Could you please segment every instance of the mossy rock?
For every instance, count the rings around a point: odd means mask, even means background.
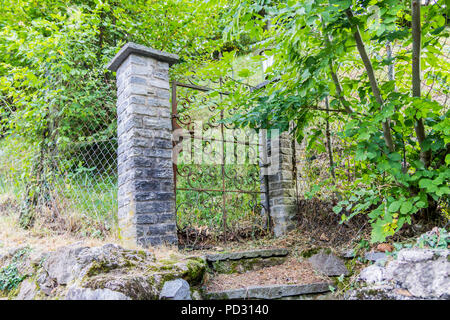
[[[227,274],[238,273],[244,273],[248,271],[263,269],[263,268],[282,264],[286,261],[287,257],[271,257],[269,258],[257,258],[234,260],[230,260],[216,261],[211,263],[211,270],[214,272]]]
[[[187,266],[188,270],[184,276],[183,277],[184,279],[190,283],[190,285],[196,285],[202,283],[204,278],[205,273],[207,268],[207,264],[205,260],[201,258],[190,258],[187,262]]]
[[[28,254],[21,253],[14,261],[17,278],[10,280],[17,284],[12,289],[0,294],[9,299],[15,299],[21,289],[22,281],[26,279],[28,287],[33,286],[34,299],[65,299],[70,289],[102,290],[106,289],[120,293],[134,300],[146,300],[159,299],[159,294],[165,282],[179,278],[185,279],[192,287],[202,284],[207,267],[205,259],[199,257],[189,258],[178,256],[174,256],[164,260],[156,260],[153,254],[146,251],[125,249],[113,244],[108,244],[100,247],[80,247],[70,246],[59,248],[55,251],[43,253],[32,257]],[[14,252],[6,258],[2,259],[4,266],[10,265],[13,261]],[[19,296],[25,298],[25,292],[32,290],[24,286],[23,291]],[[27,293],[26,298],[32,295]]]
[[[304,258],[309,258],[316,254],[317,254],[320,252],[322,252],[326,254],[331,254],[332,252],[330,248],[314,247],[316,248],[311,248],[303,251],[301,252],[301,256]]]

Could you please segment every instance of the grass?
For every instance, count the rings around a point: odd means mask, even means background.
[[[229,191],[236,191],[240,190],[255,191],[258,193],[225,192],[225,200],[221,191],[177,190],[176,198],[177,200],[177,212],[178,226],[182,228],[189,226],[208,226],[209,228],[219,230],[223,229],[223,213],[225,212],[227,219],[227,227],[229,228],[241,222],[250,222],[261,217],[260,190],[259,174],[257,174],[258,180],[249,178],[249,173],[255,170],[256,165],[225,165],[225,171],[233,174],[225,178],[225,189]],[[189,178],[179,175],[177,177],[177,188],[222,190],[222,175],[220,166],[204,165],[185,165],[179,167],[179,172],[184,172],[184,169],[191,169],[194,174]]]
[[[41,203],[33,209],[35,220],[33,228],[33,232],[44,235],[69,233],[76,237],[108,238],[114,234],[117,227],[117,186],[115,182],[96,179],[83,180],[67,179],[60,179],[51,187],[49,198],[45,200],[45,205]],[[0,172],[0,215],[5,216],[18,221],[25,194],[25,184],[19,178],[15,181]]]
[[[67,234],[75,238],[90,238],[105,239],[113,237],[117,234],[117,177],[114,169],[105,174],[95,167],[89,169],[80,167],[75,170],[64,169],[64,164],[52,158],[52,166],[56,166],[57,172],[47,177],[48,185],[47,190],[38,190],[38,204],[32,209],[35,220],[32,232],[36,235],[48,237]],[[206,226],[211,230],[223,231],[223,211],[227,216],[227,229],[232,229],[242,225],[248,226],[261,218],[260,193],[249,194],[235,192],[225,193],[225,207],[221,192],[211,192],[177,191],[178,225],[181,229],[186,226]],[[25,202],[28,179],[36,150],[26,144],[21,137],[10,137],[0,140],[0,215],[7,216],[6,225],[10,227],[18,217]],[[259,191],[259,167],[253,163],[243,165],[226,165],[226,171],[230,177],[225,180],[227,190],[246,190]],[[196,177],[194,188],[222,189],[221,166],[200,165],[194,169]],[[178,177],[178,187],[189,188],[188,180]],[[94,158],[101,162],[97,165],[102,168],[101,159]],[[20,239],[22,234],[17,231]]]

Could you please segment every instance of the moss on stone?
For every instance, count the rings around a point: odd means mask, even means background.
[[[227,274],[238,273],[243,273],[248,271],[257,270],[267,267],[283,264],[286,260],[286,257],[274,257],[264,258],[258,257],[256,258],[251,258],[235,260],[227,260],[215,261],[211,263],[211,270],[214,272]]]
[[[308,249],[304,251],[301,252],[301,256],[304,258],[308,258],[318,253],[319,253],[322,248],[318,247],[319,248],[314,248]]]
[[[333,251],[329,248],[317,247],[309,249],[308,249],[301,252],[301,256],[304,258],[309,258],[312,256],[321,252],[325,254],[331,254],[332,252]]]
[[[202,282],[206,271],[206,262],[204,259],[200,258],[190,258],[187,262],[187,268],[188,270],[183,278],[187,281],[192,285],[194,285],[198,284]]]

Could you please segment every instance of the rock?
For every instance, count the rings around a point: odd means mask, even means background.
[[[78,263],[77,258],[80,253],[84,250],[89,250],[89,248],[78,247],[73,249],[69,247],[64,247],[53,253],[51,253],[47,256],[43,265],[46,270],[48,275],[50,279],[54,279],[57,284],[66,284],[71,281],[79,277],[82,271],[87,265]]]
[[[330,276],[338,276],[342,275],[342,274],[346,276],[350,274],[342,259],[338,258],[335,254],[331,253],[320,252],[320,253],[313,255],[308,260],[315,269],[325,275]]]
[[[158,299],[166,279],[173,279],[182,278],[192,285],[202,282],[207,266],[205,259],[200,257],[190,258],[179,256],[172,256],[168,259],[156,260],[153,254],[145,250],[129,250],[114,244],[109,244],[97,247],[85,247],[78,244],[59,248],[55,251],[35,254],[22,254],[17,262],[20,277],[25,278],[18,291],[17,299],[75,299],[124,299],[143,300]],[[4,265],[8,265],[17,250],[7,254],[7,258],[4,259]]]
[[[32,281],[28,279],[27,279],[22,282],[18,296],[16,298],[19,300],[32,300],[36,297],[37,293],[37,288],[36,284]]]
[[[206,255],[206,261],[211,262],[229,260],[237,260],[242,259],[259,258],[280,257],[287,256],[289,252],[286,248],[276,248],[274,249],[265,249],[253,250],[237,252],[214,254]]]
[[[67,300],[132,300],[122,293],[108,289],[97,289],[93,290],[88,288],[83,288],[71,287],[68,291],[65,298]]]
[[[100,247],[77,247],[71,246],[63,247],[54,252],[48,254],[43,264],[50,278],[55,280],[60,285],[64,285],[76,279],[81,278],[88,274],[92,274],[100,271],[104,272],[125,267],[131,267],[140,263],[145,264],[151,263],[155,261],[154,257],[151,253],[144,251],[128,250],[114,244],[107,244]]]
[[[217,300],[218,299],[277,299],[285,297],[291,297],[319,293],[328,292],[333,284],[332,282],[319,282],[321,283],[316,283],[296,285],[278,285],[256,286],[252,286],[245,288],[234,289],[214,292],[209,292],[206,294],[208,298]]]
[[[401,288],[407,289],[413,296],[420,298],[439,298],[446,297],[450,298],[450,263],[448,260],[450,250],[416,249],[404,249],[399,252],[396,260],[386,266],[386,275],[387,279],[401,284]]]
[[[375,262],[379,260],[387,259],[388,255],[383,252],[367,252],[365,255],[365,259],[370,261],[374,261]]]
[[[368,283],[378,283],[382,282],[385,278],[385,268],[381,267],[377,265],[371,265],[368,267],[363,269],[360,274],[358,278],[360,281],[364,281]]]
[[[154,300],[158,298],[160,289],[163,280],[161,275],[157,273],[148,275],[142,274],[137,269],[134,274],[126,274],[125,270],[116,273],[115,272],[97,275],[88,278],[79,285],[92,289],[108,289],[112,291],[119,292],[132,299],[133,300]]]
[[[340,254],[341,258],[349,259],[353,259],[356,256],[354,250],[352,249],[347,249],[349,250],[345,250]]]
[[[190,289],[189,283],[186,281],[182,279],[178,279],[174,280],[165,282],[162,290],[160,294],[160,299],[163,300],[191,300]]]
[[[364,269],[359,276],[360,280],[365,282],[368,286],[357,290],[349,294],[349,299],[450,299],[450,261],[449,263],[450,250],[446,249],[415,249],[403,249],[398,252],[396,259],[387,262],[385,267],[374,265]]]
[[[411,262],[421,262],[431,260],[437,252],[433,250],[415,249],[404,249],[406,250],[401,250],[398,254],[397,259],[398,261]]]

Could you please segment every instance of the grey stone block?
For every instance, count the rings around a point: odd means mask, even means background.
[[[189,283],[183,279],[178,279],[174,280],[165,282],[160,295],[160,300],[191,300],[190,289]]]
[[[147,180],[143,180],[141,181],[135,181],[135,188],[136,192],[149,192],[158,191],[160,188],[160,181],[156,180],[151,181]]]
[[[87,288],[79,288],[73,287],[68,289],[65,299],[68,300],[132,300],[122,293],[108,289],[95,289],[95,290]]]
[[[320,252],[320,253],[314,255],[308,259],[312,266],[318,271],[328,276],[338,276],[343,275],[348,276],[350,273],[342,259],[338,258],[335,254],[331,253]]]
[[[136,215],[136,223],[140,225],[154,224],[159,223],[165,223],[172,222],[174,219],[174,214],[170,213],[165,213],[167,214],[140,214]]]
[[[330,287],[334,283],[330,282],[320,282],[322,283],[317,283],[297,285],[281,285],[259,286],[252,286],[246,288],[213,292],[209,292],[206,294],[208,298],[213,299],[277,299],[285,297],[302,295],[316,293],[328,292]]]
[[[365,282],[370,283],[375,283],[380,282],[384,280],[385,268],[381,267],[377,265],[371,265],[368,267],[363,269],[360,274],[358,279]]]
[[[174,202],[172,201],[147,201],[145,202],[136,202],[136,214],[146,214],[163,213],[167,213],[174,212]]]
[[[370,261],[374,261],[375,262],[379,260],[383,260],[387,259],[388,255],[383,252],[367,252],[365,255],[365,259]]]
[[[164,63],[157,63],[158,68],[164,68],[164,72],[167,64],[167,72],[169,64],[173,64],[177,62],[179,58],[177,55],[164,52],[133,43],[129,42],[119,51],[106,67],[112,71],[117,71],[125,60],[130,56],[130,62],[136,64],[145,66],[149,58],[156,61],[160,60]]]
[[[206,261],[211,262],[229,260],[236,260],[250,258],[261,258],[276,257],[280,257],[288,255],[289,251],[284,248],[277,248],[275,249],[267,249],[253,250],[237,252],[226,253],[220,254],[212,254],[206,255]]]

